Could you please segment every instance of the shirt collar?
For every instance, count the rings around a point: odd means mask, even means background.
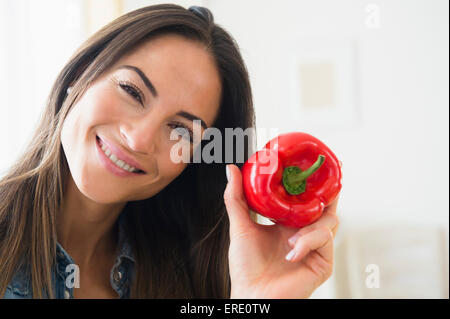
[[[126,231],[125,222],[125,217],[123,212],[119,217],[118,222],[118,244],[120,248],[119,253],[119,258],[126,258],[130,260],[134,263],[136,262],[132,251],[132,247],[130,242],[129,237]]]
[[[129,239],[125,229],[125,217],[121,214],[118,220],[118,242],[119,252],[117,259],[121,260],[125,258],[129,260],[133,263],[136,262],[134,257]],[[14,275],[12,281],[8,286],[16,293],[26,296],[30,293],[30,285],[31,277],[29,269],[25,264],[22,264]],[[63,266],[64,270],[66,265],[74,263],[72,258],[58,242],[56,244],[56,250],[59,269]]]

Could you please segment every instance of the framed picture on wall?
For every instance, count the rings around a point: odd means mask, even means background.
[[[332,127],[345,127],[357,125],[360,118],[358,100],[357,43],[356,39],[317,38],[312,39],[298,39],[289,54],[288,60],[290,73],[289,89],[290,95],[290,110],[291,114],[303,128],[323,126]]]

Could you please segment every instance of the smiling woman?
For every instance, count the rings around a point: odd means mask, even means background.
[[[214,23],[212,14],[205,8],[194,7],[188,10],[177,5],[157,5],[142,8],[119,17],[92,36],[78,49],[59,74],[51,91],[42,120],[25,152],[0,181],[0,296],[7,298],[69,298],[230,297],[230,279],[228,267],[229,225],[223,198],[226,185],[225,164],[175,163],[170,160],[170,150],[176,142],[170,138],[172,129],[188,132],[180,138],[193,150],[200,146],[201,136],[193,136],[212,126],[224,131],[226,127],[240,127],[244,129],[255,125],[250,86],[246,69],[234,40],[226,31]],[[66,284],[68,274],[64,271],[73,263],[79,271],[79,288]]]

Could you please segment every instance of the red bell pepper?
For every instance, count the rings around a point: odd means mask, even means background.
[[[287,226],[299,228],[315,222],[322,214],[324,210],[338,195],[342,186],[342,177],[340,163],[336,156],[326,145],[316,138],[308,134],[300,132],[294,132],[281,135],[267,143],[263,149],[252,155],[242,167],[243,186],[244,194],[250,209],[264,216],[277,223]]]

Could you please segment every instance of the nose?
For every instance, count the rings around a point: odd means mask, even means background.
[[[122,125],[120,128],[120,134],[125,143],[133,152],[145,155],[152,154],[156,153],[157,147],[157,133],[153,125],[143,125],[136,123],[129,125]]]

